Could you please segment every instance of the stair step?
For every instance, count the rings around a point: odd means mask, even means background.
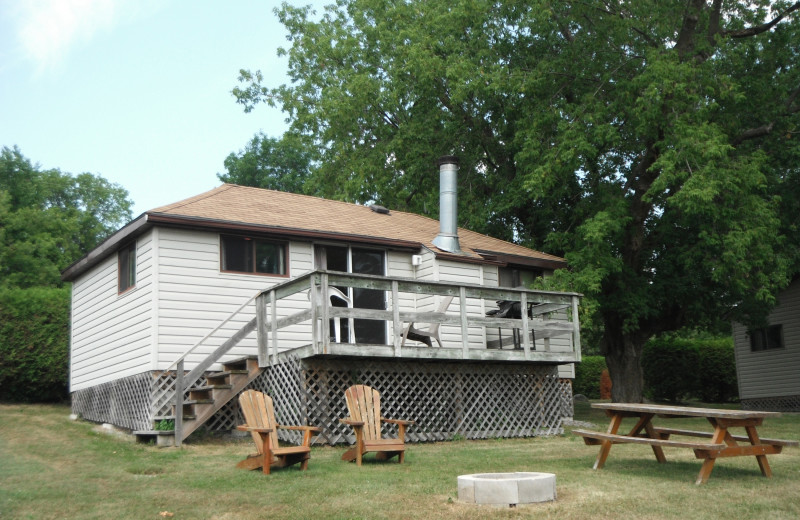
[[[157,416],[153,419],[156,421],[165,420],[175,420],[176,416],[174,415],[167,415],[163,416]],[[196,414],[190,414],[184,413],[182,417],[183,417],[183,420],[192,420],[196,419]]]
[[[138,442],[143,442],[147,443],[155,439],[157,447],[170,447],[175,446],[175,432],[171,430],[140,430],[138,431],[132,431]]]
[[[211,385],[207,385],[190,389],[190,393],[196,391],[201,392],[213,390],[225,390],[230,389],[234,386],[230,384],[215,384]]]
[[[213,404],[214,400],[210,398],[206,398],[208,399],[188,399],[182,402],[185,405],[208,404]]]
[[[223,377],[228,375],[232,375],[241,374],[245,375],[249,373],[246,369],[228,369],[223,371],[210,374],[210,375],[206,377]]]
[[[245,356],[243,357],[227,361],[223,363],[224,370],[242,370],[249,371],[248,366],[248,362],[257,362],[257,356]]]

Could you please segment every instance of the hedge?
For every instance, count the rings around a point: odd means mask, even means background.
[[[31,402],[54,402],[68,399],[69,304],[69,289],[43,288],[0,290],[0,401]]]
[[[591,399],[600,399],[600,383],[602,371],[607,368],[604,356],[583,356],[581,363],[576,364],[575,371],[575,378],[573,382],[573,394],[581,394]]]
[[[705,402],[726,402],[738,399],[738,391],[733,342],[731,337],[713,338],[695,338],[671,336],[665,336],[651,339],[644,348],[642,360],[645,396],[653,401],[668,402],[678,402],[691,398],[699,399]],[[601,375],[606,366],[604,356],[584,356],[581,363],[576,364],[576,376],[573,382],[573,392],[594,399],[600,399]]]
[[[665,336],[653,339],[646,344],[643,354],[642,361],[645,383],[645,395],[655,401],[677,402],[689,398],[696,398],[706,402],[725,402],[733,400],[738,397],[738,391],[733,342],[731,337],[717,338],[683,338],[672,336]]]

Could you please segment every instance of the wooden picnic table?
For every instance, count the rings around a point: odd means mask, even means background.
[[[741,456],[755,456],[764,477],[771,477],[771,471],[766,455],[781,453],[783,446],[798,446],[798,441],[760,438],[756,429],[768,417],[781,417],[779,412],[735,410],[628,403],[593,403],[592,408],[603,409],[610,418],[610,423],[605,433],[585,430],[573,430],[574,434],[582,436],[586,445],[600,445],[600,451],[594,465],[595,470],[602,468],[609,454],[612,445],[629,443],[650,445],[658,462],[666,462],[662,447],[693,448],[696,457],[704,460],[695,484],[701,484],[707,482],[717,458]],[[653,417],[665,418],[705,418],[715,429],[711,432],[657,427],[652,424]],[[638,418],[628,434],[618,434],[622,421],[626,417]],[[669,438],[673,435],[701,438],[706,440],[675,441]],[[729,427],[743,427],[747,436],[733,435],[729,432]]]

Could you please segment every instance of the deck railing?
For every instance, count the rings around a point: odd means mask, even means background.
[[[423,357],[457,359],[478,359],[501,358],[478,353],[490,350],[485,343],[476,348],[469,331],[475,328],[518,331],[521,360],[535,360],[559,362],[580,362],[580,328],[578,314],[579,294],[571,293],[490,287],[474,284],[439,282],[325,271],[315,271],[261,292],[256,298],[259,363],[265,365],[274,361],[281,350],[280,330],[311,320],[311,337],[315,354],[334,354],[389,357]],[[378,320],[392,323],[392,336],[389,345],[356,345],[348,342],[332,343],[330,326],[331,320],[340,318]],[[409,323],[460,326],[460,346],[442,349],[450,352],[444,354],[403,345],[402,332]],[[387,310],[333,306],[329,304],[331,287],[378,290],[387,293]],[[454,297],[458,312],[405,311],[403,301],[417,301],[422,296]],[[529,309],[517,318],[486,316],[486,309],[495,308],[498,301],[519,303],[519,309]],[[282,302],[299,293],[306,293],[310,306],[298,312],[288,313]],[[550,349],[549,338],[558,335],[572,336],[570,351]],[[558,318],[547,318],[554,313],[560,314]],[[533,343],[538,337],[539,341],[535,351]]]

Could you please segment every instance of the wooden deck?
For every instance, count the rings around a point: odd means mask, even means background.
[[[322,355],[443,360],[532,362],[561,364],[580,361],[580,327],[578,319],[579,294],[490,287],[470,284],[459,284],[321,271],[316,271],[262,292],[256,299],[259,362],[264,366],[282,351],[281,332],[289,327],[309,321],[314,355]],[[389,345],[362,344],[332,341],[330,322],[335,319],[355,320],[364,319],[386,321],[392,332]],[[388,310],[327,306],[329,300],[328,287],[381,290],[387,294]],[[446,341],[442,348],[402,344],[402,333],[410,322],[420,326],[439,324],[456,331],[457,341]],[[454,297],[454,302],[446,312],[410,310],[415,304],[430,296]],[[486,313],[497,308],[497,301],[519,302],[521,308],[531,309],[517,318],[491,316]],[[297,302],[296,294],[310,294],[308,308],[288,313],[286,302]],[[551,338],[565,338],[557,348],[552,345]],[[517,339],[516,345],[512,340],[515,330]]]
[[[579,294],[501,288],[323,271],[314,271],[275,286],[255,296],[255,317],[246,321],[253,311],[253,299],[243,305],[160,374],[154,384],[158,391],[151,396],[155,408],[163,408],[165,403],[170,403],[175,422],[175,443],[179,444],[195,428],[228,402],[234,394],[257,377],[259,370],[311,358],[346,359],[351,367],[353,358],[407,362],[440,361],[444,362],[527,365],[529,370],[549,370],[555,365],[581,361],[580,328],[578,317]],[[198,416],[184,424],[182,409],[195,407],[192,394],[203,379],[217,377],[208,371],[231,362],[233,349],[256,331],[256,344],[249,355],[258,360],[255,367],[236,381],[236,392],[232,390],[234,383],[226,380],[222,386],[209,382],[212,392],[202,418]],[[385,321],[389,340],[386,345],[351,342],[357,334],[335,340],[331,325],[333,320],[343,320],[351,331],[356,320]],[[403,331],[411,323],[420,328],[438,323],[447,333],[442,333],[442,346],[425,346],[421,343],[403,343]],[[359,288],[385,292],[387,310],[360,308],[351,304],[354,299],[346,296]],[[549,410],[558,416],[561,392],[556,378],[536,372],[525,376],[553,386],[548,394]],[[228,322],[246,323],[235,332],[226,333],[222,344],[210,351],[206,343],[214,334],[231,330]],[[498,302],[529,311],[517,313],[519,317],[497,316]],[[337,292],[347,298],[347,307],[332,306],[330,295]],[[453,298],[446,310],[430,311],[437,308],[436,297]],[[219,377],[233,378],[234,374],[224,370]],[[194,361],[202,351],[201,362]],[[537,429],[544,423],[534,421]],[[190,354],[195,357],[188,367]],[[556,421],[546,427],[557,427]],[[189,402],[183,399],[188,392]]]

